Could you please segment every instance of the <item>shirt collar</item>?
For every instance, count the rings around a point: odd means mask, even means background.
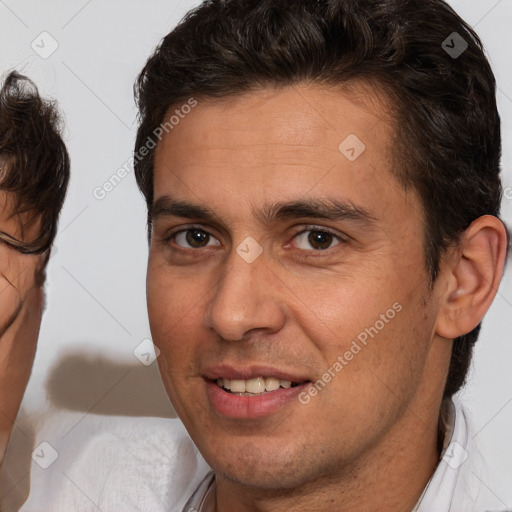
[[[216,495],[215,478],[213,471],[207,472],[207,474],[191,497],[187,502],[182,512],[215,512],[215,499]]]
[[[443,403],[441,413],[441,421],[444,422],[445,434],[443,448],[438,465],[413,511],[414,512],[449,511],[454,498],[463,465],[469,457],[468,448],[469,437],[468,432],[468,424],[465,412],[457,399],[446,399]]]

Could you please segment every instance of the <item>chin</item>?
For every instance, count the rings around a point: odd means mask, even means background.
[[[267,444],[262,448],[257,443],[248,442],[242,447],[231,445],[230,449],[226,450],[226,443],[219,447],[221,453],[203,453],[204,458],[218,476],[235,484],[270,491],[275,490],[294,489],[314,480],[318,472],[311,465],[311,457],[303,453],[305,448],[293,447],[274,446]],[[310,460],[310,466],[300,463],[301,460]]]
[[[234,484],[241,486],[268,491],[282,491],[287,489],[292,490],[300,487],[309,481],[308,477],[297,474],[297,468],[294,469],[292,474],[282,472],[277,470],[269,471],[264,471],[260,467],[258,471],[253,471],[249,473],[245,471],[239,472],[229,471],[225,472],[221,470],[215,471],[218,476]]]

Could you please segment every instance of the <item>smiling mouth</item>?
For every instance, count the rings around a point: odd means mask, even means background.
[[[241,379],[235,379],[219,378],[214,381],[221,389],[228,393],[240,396],[257,396],[276,391],[280,389],[287,389],[299,386],[301,383],[284,380],[273,377],[259,377],[245,380]]]

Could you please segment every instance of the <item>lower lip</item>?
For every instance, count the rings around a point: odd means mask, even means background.
[[[214,382],[207,380],[207,394],[210,402],[217,411],[224,416],[229,418],[244,419],[252,419],[267,416],[277,411],[286,405],[294,401],[298,402],[298,396],[308,384],[299,385],[292,388],[280,388],[274,391],[252,396],[241,396],[231,393],[225,391]]]

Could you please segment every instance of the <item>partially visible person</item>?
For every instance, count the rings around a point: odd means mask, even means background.
[[[0,465],[3,461],[5,451],[32,368],[44,305],[44,293],[45,271],[56,234],[59,215],[64,201],[70,174],[69,156],[61,136],[61,120],[54,102],[43,99],[32,81],[14,71],[6,76],[0,91]]]

